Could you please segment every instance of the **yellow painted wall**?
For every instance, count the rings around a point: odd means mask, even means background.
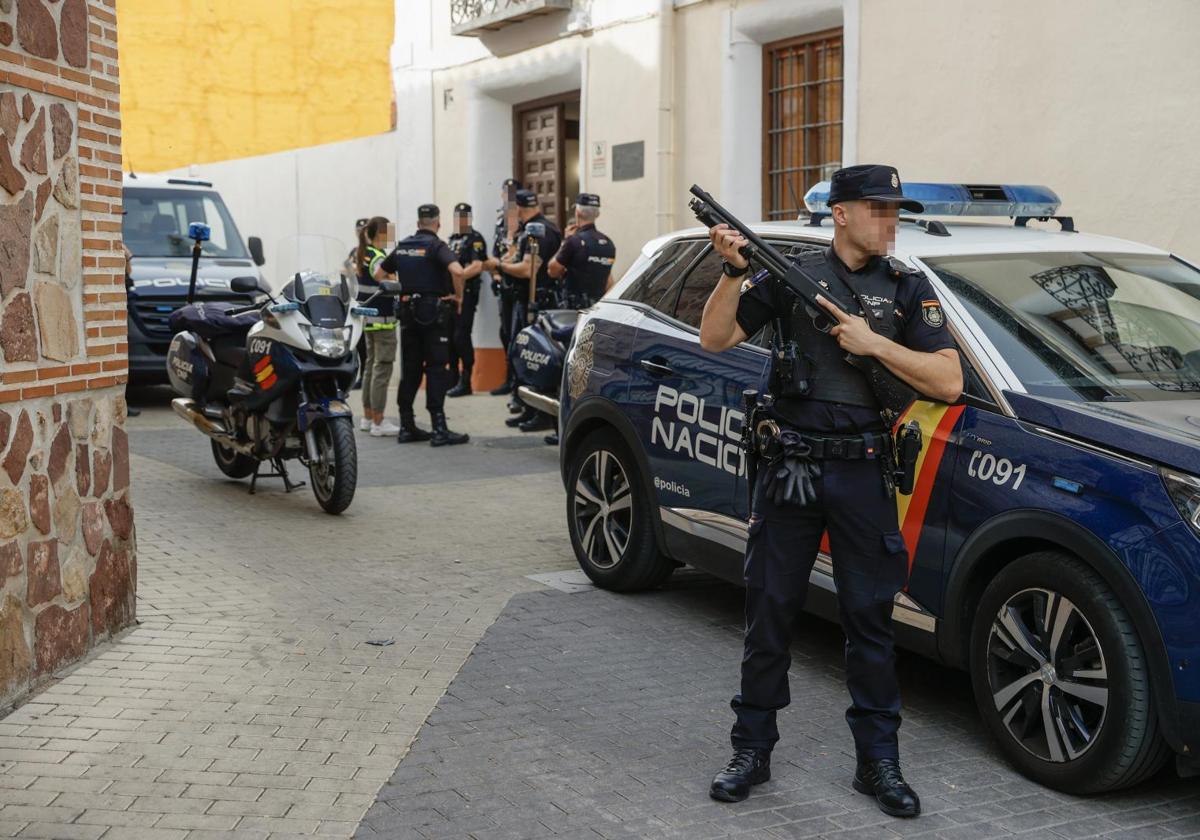
[[[391,128],[392,92],[389,53],[393,38],[394,0],[192,0],[186,3],[157,0],[117,0],[125,168],[151,171],[310,146],[385,132]]]

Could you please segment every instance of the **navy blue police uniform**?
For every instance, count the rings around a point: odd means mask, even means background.
[[[469,386],[474,365],[475,354],[472,339],[472,331],[480,296],[482,278],[481,274],[465,280],[461,311],[455,315],[450,346],[449,367],[452,381],[457,378],[459,383]],[[474,262],[486,259],[488,251],[486,241],[478,231],[471,227],[465,233],[451,235],[448,246],[464,269]],[[455,206],[455,215],[472,213],[470,205],[461,203]],[[462,393],[470,393],[468,386],[456,390]],[[456,396],[455,391],[451,391],[450,396]],[[461,361],[461,375],[458,368]]]
[[[396,307],[400,330],[401,369],[398,402],[401,424],[411,426],[413,419],[413,404],[423,376],[426,380],[426,407],[432,417],[442,415],[450,375],[449,366],[450,338],[454,307],[452,301],[442,301],[441,297],[454,294],[447,268],[456,261],[456,256],[434,231],[420,229],[406,239],[401,240],[381,264],[384,272],[396,275],[402,289]],[[437,207],[423,204],[418,213],[420,218],[437,218]]]
[[[559,249],[562,237],[560,229],[540,212],[522,223],[518,237],[518,247],[517,262],[523,261],[531,252],[532,240],[537,240],[540,265],[536,276],[535,301],[537,306],[545,306],[552,303],[554,282],[547,270],[548,262]],[[510,326],[510,340],[514,341],[517,334],[527,325],[529,310],[529,279],[507,275],[512,287],[514,296]],[[531,191],[521,189],[517,194],[518,207],[538,207],[537,195]],[[525,231],[531,223],[541,223],[544,227],[544,236],[530,237]]]
[[[745,630],[740,691],[730,703],[737,716],[731,731],[732,746],[769,752],[779,739],[775,713],[789,704],[790,627],[803,606],[823,534],[828,534],[845,644],[846,679],[851,701],[845,716],[854,740],[860,770],[879,759],[899,760],[897,735],[901,722],[901,700],[895,669],[892,621],[893,597],[908,581],[908,553],[897,519],[889,430],[865,377],[845,360],[845,353],[827,332],[833,323],[827,314],[813,311],[783,284],[762,272],[743,281],[735,318],[748,336],[773,323],[775,355],[765,429],[768,436],[779,430],[798,432],[811,464],[812,497],[800,504],[780,496],[773,463],[761,461],[754,484],[745,560]],[[955,347],[936,294],[927,277],[890,257],[871,256],[862,267],[851,271],[830,247],[802,252],[791,257],[851,312],[866,317],[874,330],[912,350],[931,353]],[[879,798],[882,809],[900,817],[919,813],[919,799],[906,787],[913,800]],[[719,790],[720,773],[711,792],[720,799],[742,799],[748,791]],[[838,198],[836,175],[829,202],[870,197],[856,192]],[[780,350],[791,348],[787,380],[781,377]],[[895,177],[892,201],[902,198]]]
[[[588,308],[603,296],[615,261],[615,245],[610,237],[598,230],[594,224],[586,224],[577,228],[575,232],[566,238],[554,259],[566,269],[563,280],[561,305],[567,308]],[[578,197],[577,205],[599,208],[600,202],[598,195],[584,193]]]

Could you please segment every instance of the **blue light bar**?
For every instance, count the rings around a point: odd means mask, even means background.
[[[1034,185],[982,185],[908,182],[902,188],[905,196],[920,201],[925,207],[924,216],[1016,216],[1047,217],[1055,215],[1061,203],[1056,193],[1047,187]],[[829,181],[822,181],[811,188],[805,195],[805,204],[810,213],[828,213]]]

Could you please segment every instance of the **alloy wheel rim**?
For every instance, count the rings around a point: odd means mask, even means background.
[[[1033,587],[1012,595],[999,609],[990,629],[987,648],[987,675],[993,703],[1009,735],[1029,753],[1044,761],[1059,764],[1078,759],[1094,745],[1106,719],[1109,691],[1106,660],[1095,631],[1080,610],[1059,592]]]
[[[629,545],[633,523],[632,492],[626,473],[617,457],[607,450],[598,450],[588,456],[576,480],[573,498],[573,515],[580,544],[592,565],[600,569],[611,569],[621,562]]]

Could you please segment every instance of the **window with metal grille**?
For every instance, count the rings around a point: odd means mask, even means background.
[[[829,177],[841,164],[842,136],[842,30],[838,28],[764,45],[763,219],[797,219],[805,192],[816,183]]]

